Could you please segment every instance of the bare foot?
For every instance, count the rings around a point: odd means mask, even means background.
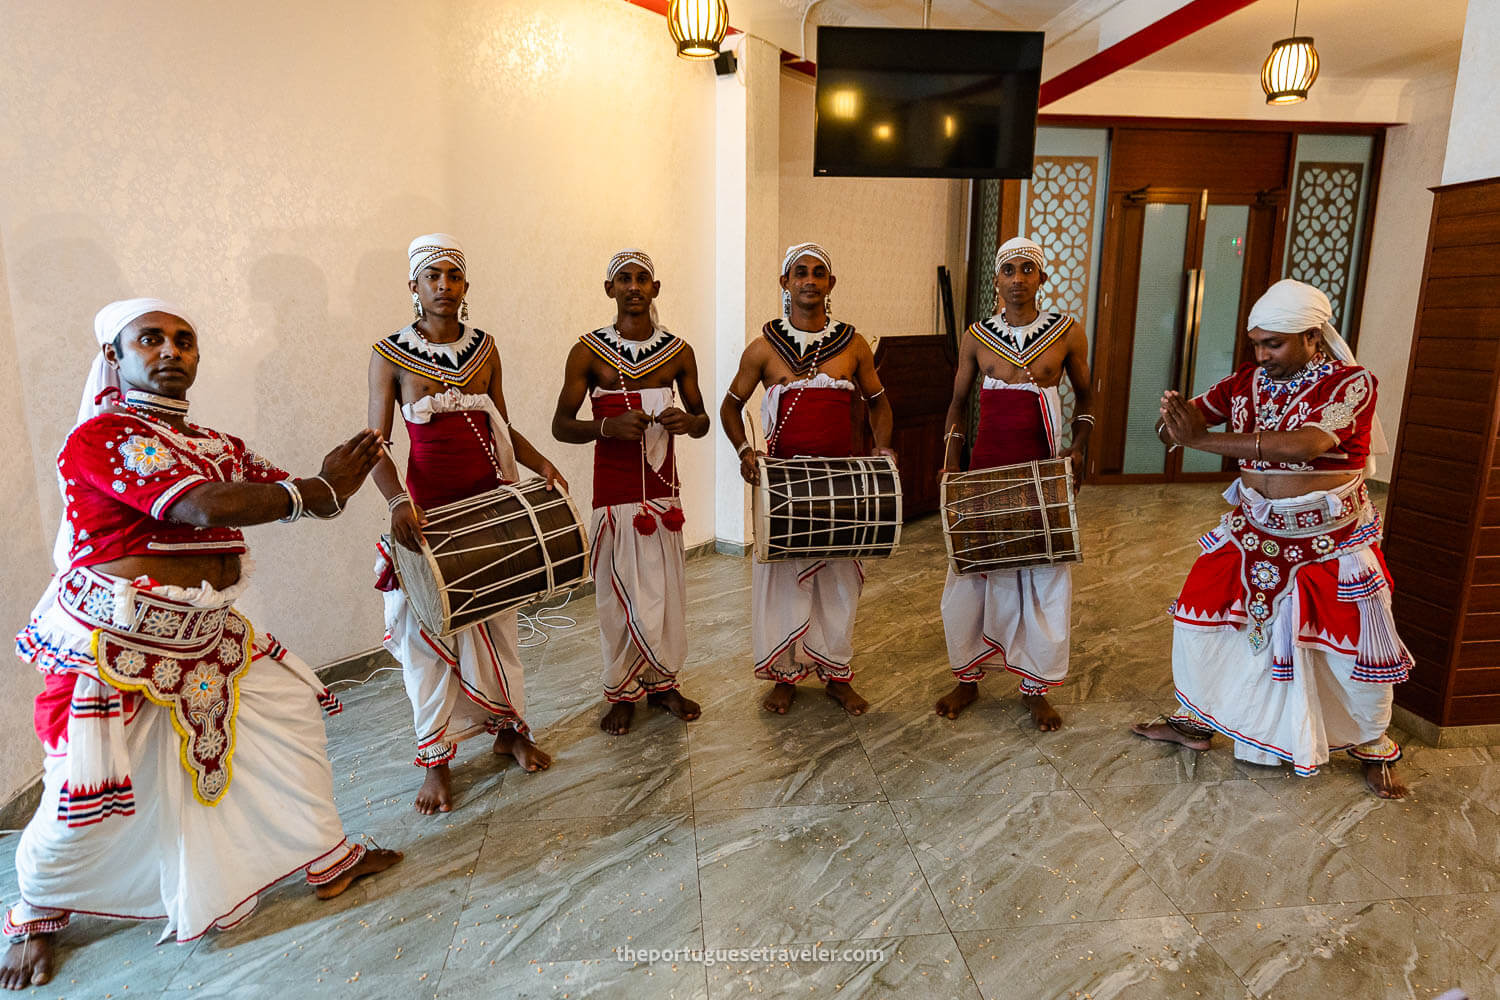
[[[1033,722],[1040,731],[1054,731],[1062,728],[1062,719],[1055,709],[1047,701],[1045,695],[1035,695],[1021,694],[1021,700],[1030,712]]]
[[[685,722],[695,720],[701,715],[701,708],[699,704],[683,697],[679,690],[674,690],[648,695],[648,703],[664,709]]]
[[[419,791],[414,803],[415,810],[420,814],[427,815],[450,812],[452,807],[451,788],[451,775],[449,767],[446,763],[424,769],[427,773],[424,782]]]
[[[599,724],[602,730],[612,735],[621,735],[629,732],[632,723],[635,707],[633,702],[625,701],[611,704],[610,708]]]
[[[863,715],[868,710],[868,702],[854,690],[848,682],[840,681],[829,681],[826,685],[825,689],[828,695],[841,705],[848,714],[855,716]]]
[[[938,700],[935,709],[937,714],[949,719],[956,719],[964,709],[977,700],[979,692],[977,682],[958,682],[953,690]]]
[[[1133,733],[1152,740],[1177,743],[1195,751],[1207,751],[1211,744],[1209,738],[1195,738],[1180,731],[1165,721],[1149,723],[1137,723],[1130,728]]]
[[[404,855],[398,851],[377,848],[367,850],[362,858],[351,868],[333,881],[315,888],[315,896],[319,899],[325,900],[333,898],[341,894],[360,878],[386,870],[402,860]]]
[[[762,706],[766,711],[776,714],[785,715],[793,701],[796,693],[795,685],[787,683],[777,682],[763,699]]]
[[[508,728],[498,733],[493,749],[496,754],[512,756],[527,772],[536,772],[550,768],[551,757],[533,742],[513,729]]]
[[[1407,795],[1408,789],[1396,774],[1393,764],[1367,763],[1363,765],[1365,780],[1368,787],[1382,799],[1402,799]]]
[[[29,935],[27,940],[14,943],[9,946],[0,965],[0,988],[11,990],[21,990],[45,984],[52,979],[55,948],[55,933],[38,933]]]

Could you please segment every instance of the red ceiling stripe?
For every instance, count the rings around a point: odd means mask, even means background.
[[[1093,56],[1044,82],[1040,90],[1039,105],[1044,107],[1152,54],[1249,5],[1255,0],[1191,0],[1187,4]]]
[[[663,16],[666,16],[668,9],[668,0],[625,0],[627,2],[651,11]]]

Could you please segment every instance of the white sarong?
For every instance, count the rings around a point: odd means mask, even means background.
[[[794,684],[815,672],[821,681],[849,681],[852,676],[853,630],[864,577],[859,560],[822,560],[806,559],[763,563],[754,559],[752,567],[752,620],[756,678]]]
[[[599,622],[605,697],[610,702],[637,701],[649,694],[677,689],[677,677],[686,656],[684,543],[681,533],[661,526],[661,514],[681,505],[675,498],[646,501],[656,516],[657,530],[646,536],[637,531],[632,520],[642,505],[632,502],[594,509],[592,524],[592,565]]]
[[[941,602],[941,608],[951,668],[958,682],[977,682],[997,666],[1020,676],[1022,694],[1040,695],[1065,681],[1069,663],[1071,624],[1071,564],[961,575],[949,568]],[[998,654],[999,660],[994,667],[986,664]]]

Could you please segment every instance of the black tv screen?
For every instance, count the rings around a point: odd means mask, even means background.
[[[1043,44],[1041,32],[830,27],[818,27],[814,174],[821,176],[1030,178],[1032,169]]]

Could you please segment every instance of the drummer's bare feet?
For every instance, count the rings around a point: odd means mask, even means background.
[[[550,756],[533,742],[513,729],[507,728],[497,734],[493,750],[496,754],[512,756],[527,772],[536,772],[549,768],[552,761]]]
[[[1044,694],[1023,694],[1019,697],[1029,711],[1033,722],[1040,731],[1054,731],[1062,728],[1062,720],[1059,714],[1048,702]]]
[[[1408,789],[1397,775],[1393,764],[1382,764],[1377,762],[1364,764],[1364,773],[1366,785],[1382,799],[1402,799],[1407,795]]]
[[[796,693],[795,685],[789,683],[777,682],[763,699],[762,706],[766,711],[776,714],[785,715],[793,701]]]
[[[1152,740],[1177,743],[1195,751],[1206,751],[1211,747],[1210,739],[1191,736],[1179,730],[1164,720],[1148,723],[1136,723],[1130,728],[1133,733]]]
[[[450,812],[452,807],[451,790],[451,776],[449,767],[446,763],[426,768],[426,776],[413,805],[418,813],[425,815]]]
[[[936,704],[935,709],[937,714],[949,719],[956,719],[963,711],[967,707],[978,699],[979,691],[977,682],[959,682],[952,691],[940,698]]]
[[[627,701],[613,703],[599,724],[601,729],[605,732],[612,735],[621,735],[629,732],[633,719],[635,703]]]
[[[831,680],[826,685],[825,689],[828,695],[841,705],[849,715],[858,716],[864,714],[868,708],[868,702],[854,690],[848,682]]]
[[[386,870],[402,860],[403,856],[402,852],[386,849],[377,848],[367,850],[359,862],[332,882],[316,887],[314,894],[318,899],[327,900],[342,894],[358,879]]]
[[[683,697],[679,690],[675,689],[663,692],[648,694],[648,703],[665,710],[684,721],[694,721],[701,715],[701,708],[699,704]]]
[[[0,988],[11,990],[21,990],[45,984],[52,978],[55,955],[55,933],[32,933],[26,940],[15,942],[9,946],[0,965]]]

